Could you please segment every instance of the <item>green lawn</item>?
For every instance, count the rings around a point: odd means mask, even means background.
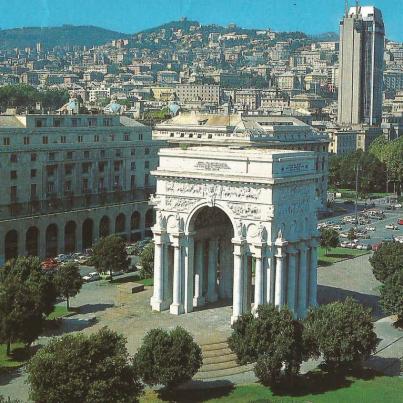
[[[11,345],[11,352],[12,356],[7,358],[6,351],[6,344],[0,344],[0,374],[2,369],[7,368],[15,368],[20,366],[25,363],[27,357],[21,353],[24,349],[24,344],[19,342],[18,342]]]
[[[326,256],[326,250],[321,247],[318,250],[318,266],[327,266],[334,263],[347,259],[353,258],[359,256],[369,253],[369,251],[337,247],[335,248],[331,248]]]
[[[347,189],[339,189],[337,190],[334,189],[329,191],[337,192],[342,194],[342,198],[349,199],[355,199],[356,195],[355,190]],[[367,198],[372,198],[370,199],[376,198],[380,198],[388,196],[393,195],[392,193],[382,192],[371,192],[373,193],[369,193]]]
[[[282,390],[278,388],[274,391],[259,384],[242,385],[234,387],[230,386],[221,388],[192,391],[174,391],[171,396],[164,396],[162,401],[155,392],[147,390],[145,395],[140,399],[141,403],[172,401],[181,402],[242,403],[248,402],[261,403],[305,402],[320,403],[340,403],[344,402],[361,403],[377,403],[382,402],[397,403],[402,401],[403,389],[403,381],[398,377],[375,376],[369,372],[363,377],[359,379],[352,377],[337,377],[322,373],[318,371],[303,377],[298,385],[292,389],[288,386],[284,386]]]
[[[65,303],[62,305],[56,305],[53,312],[49,314],[47,318],[48,320],[52,320],[56,319],[73,315],[77,313],[75,308],[71,308],[70,306],[70,311],[67,311],[67,308]]]
[[[145,278],[147,279],[136,280],[137,284],[138,283],[144,284],[144,286],[153,286],[153,278]]]

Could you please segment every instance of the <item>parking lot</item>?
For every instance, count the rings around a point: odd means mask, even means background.
[[[378,203],[373,207],[367,207],[361,204],[358,209],[358,224],[355,223],[354,205],[341,202],[337,202],[337,207],[345,209],[349,212],[336,217],[323,219],[319,221],[319,226],[332,227],[338,231],[340,236],[340,242],[349,242],[346,236],[351,228],[355,228],[356,232],[363,234],[357,237],[358,241],[357,244],[364,245],[372,245],[381,243],[383,241],[392,241],[395,237],[403,235],[403,225],[398,225],[398,220],[403,218],[403,208],[390,209],[391,205]],[[363,213],[368,210],[375,211],[372,215]],[[396,229],[389,229],[385,227],[390,225],[394,225]],[[350,222],[346,221],[350,218]]]

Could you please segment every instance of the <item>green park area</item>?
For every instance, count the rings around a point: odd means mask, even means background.
[[[318,266],[328,266],[334,263],[344,260],[349,259],[367,254],[370,252],[366,250],[362,250],[343,248],[339,247],[331,248],[328,251],[324,248],[320,247],[318,251]]]
[[[339,402],[370,403],[386,402],[390,403],[401,402],[401,397],[403,393],[403,383],[400,378],[377,375],[369,371],[364,372],[363,376],[357,376],[339,377],[318,371],[314,371],[301,377],[294,388],[276,389],[257,384],[251,384],[210,389],[175,391],[175,402],[197,402],[242,403],[246,402],[273,403],[299,402],[326,403]],[[147,390],[140,400],[141,403],[149,403],[170,401],[170,396],[158,396],[155,391]]]

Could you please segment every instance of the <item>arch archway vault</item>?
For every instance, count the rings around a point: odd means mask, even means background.
[[[264,303],[272,303],[278,306],[287,305],[297,317],[304,317],[309,306],[316,304],[317,271],[317,232],[316,211],[320,203],[315,197],[315,181],[318,176],[315,169],[315,157],[313,152],[259,149],[234,150],[226,148],[196,147],[185,150],[177,149],[164,149],[160,151],[160,167],[153,173],[157,180],[157,190],[150,202],[156,210],[156,222],[152,229],[155,243],[154,274],[154,292],[151,302],[152,309],[160,311],[169,309],[172,314],[190,313],[194,308],[223,299],[231,301],[233,310],[231,321]]]

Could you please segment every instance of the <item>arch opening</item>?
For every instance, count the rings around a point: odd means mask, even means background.
[[[16,230],[12,230],[8,231],[5,237],[5,259],[6,261],[10,259],[15,258],[18,256],[18,234]]]

